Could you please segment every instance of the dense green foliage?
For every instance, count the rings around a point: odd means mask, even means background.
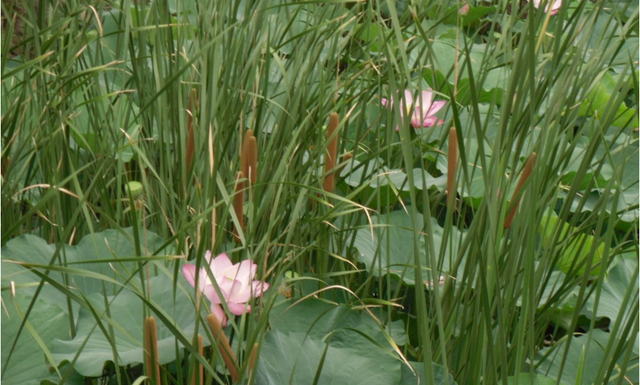
[[[233,383],[206,317],[210,306],[182,275],[185,263],[205,266],[204,251],[225,252],[235,263],[249,259],[257,264],[257,277],[271,287],[251,303],[251,312],[231,317],[224,331],[236,358],[239,383],[272,384],[639,384],[638,193],[638,3],[612,0],[565,0],[555,15],[524,1],[408,1],[154,0],[146,1],[54,0],[31,2],[3,0],[2,69],[2,382],[9,384],[137,384],[146,380],[144,317],[155,316],[162,384],[197,384],[194,367],[204,367],[204,383]],[[434,103],[446,102],[429,120],[398,99],[407,89],[415,100],[430,88]],[[257,145],[257,175],[246,172],[242,153],[250,129]],[[334,135],[327,122],[334,111],[340,118]],[[198,353],[197,334],[204,336],[204,354]],[[335,190],[327,189],[328,175],[335,175]],[[329,150],[337,137],[337,155]]]

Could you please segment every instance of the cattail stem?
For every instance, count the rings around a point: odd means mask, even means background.
[[[233,382],[236,383],[240,377],[236,366],[236,358],[225,335],[222,331],[221,325],[215,315],[209,314],[207,317],[208,324],[213,334],[214,339],[232,378]]]
[[[449,135],[448,152],[448,164],[447,187],[447,205],[452,206],[455,201],[456,193],[455,185],[455,181],[458,159],[458,144],[457,131],[455,127],[451,127]]]
[[[337,158],[338,136],[336,133],[337,128],[339,124],[339,118],[337,113],[332,113],[329,120],[329,124],[327,128],[327,138],[329,141],[325,155],[325,162],[323,186],[324,190],[328,192],[333,192],[335,183],[335,174],[334,170]]]
[[[191,385],[198,385],[196,384],[202,385],[204,378],[204,370],[202,364],[196,361],[194,367],[194,371],[191,378]],[[202,335],[198,334],[198,345],[197,347],[198,353],[202,358],[204,350],[203,339]],[[196,378],[198,380],[196,383]]]
[[[504,223],[505,230],[511,226],[519,205],[521,197],[520,192],[524,185],[527,180],[530,176],[537,159],[537,155],[535,152],[531,154],[526,163],[523,171],[511,200],[511,208],[509,211]]]
[[[144,328],[145,357],[146,369],[146,375],[153,380],[156,385],[161,385],[160,368],[158,362],[159,362],[158,357],[157,332],[155,317],[151,316],[145,319]]]
[[[244,175],[242,171],[238,171],[237,175],[235,189],[233,207],[238,220],[238,227],[234,227],[234,239],[236,243],[242,243],[240,235],[241,232],[244,227],[244,217],[243,213],[244,203],[244,187],[245,189]]]

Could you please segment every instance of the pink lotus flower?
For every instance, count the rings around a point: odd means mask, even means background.
[[[227,304],[230,312],[235,315],[240,315],[250,312],[251,308],[248,303],[252,297],[258,297],[269,288],[269,283],[253,280],[258,266],[247,259],[237,264],[232,264],[227,255],[223,253],[212,259],[210,251],[206,251],[205,259],[210,266],[210,270],[217,283],[223,298],[220,298],[205,268],[201,268],[196,273],[196,266],[191,264],[184,264],[183,272],[188,282],[195,287],[196,275],[198,279],[198,288],[211,302],[211,310],[222,326],[226,326],[228,318],[221,305],[223,301]]]
[[[411,124],[414,128],[429,127],[443,123],[443,120],[439,120],[434,114],[447,104],[445,101],[433,101],[433,93],[429,90],[422,91],[418,99],[414,102],[412,92],[406,89],[403,96],[399,96],[402,108],[400,110],[401,117],[404,125],[405,115],[411,115]],[[394,97],[392,96],[390,101],[382,97],[382,105],[386,107],[393,107]],[[399,131],[400,127],[398,124],[395,131]]]
[[[562,4],[562,0],[548,0],[547,4],[545,8],[545,12],[550,12],[551,16],[557,14]],[[533,0],[534,7],[538,9],[539,9],[543,0]]]
[[[459,15],[464,16],[465,16],[469,13],[470,7],[470,6],[468,3],[464,5],[458,10]]]

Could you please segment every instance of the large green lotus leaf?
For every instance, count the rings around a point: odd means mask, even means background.
[[[638,269],[637,253],[633,259],[625,258],[618,258],[614,266],[608,271],[604,281],[600,298],[597,304],[595,294],[591,295],[588,299],[582,311],[590,318],[595,316],[598,319],[604,317],[608,318],[613,325],[617,319],[621,317],[625,320],[629,317],[630,305],[638,301],[638,276],[632,277]],[[624,297],[629,290],[632,290],[629,299],[629,303],[624,303]]]
[[[401,382],[403,363],[390,344],[390,328],[403,329],[403,325],[394,323],[383,328],[368,313],[355,311],[344,305],[335,305],[316,299],[309,299],[290,307],[291,302],[287,301],[273,308],[270,313],[271,330],[266,335],[261,348],[257,374],[257,384],[311,384],[321,365],[318,384],[411,384],[416,382]]]
[[[583,367],[582,384],[603,384],[596,381],[597,372],[604,361],[604,349],[611,338],[610,334],[599,329],[595,329],[582,336],[574,337],[568,349],[566,360],[561,375],[562,358],[567,348],[564,341],[540,350],[536,357],[536,372],[559,381],[563,384],[578,384],[579,368]],[[620,373],[622,362],[618,361],[608,383],[618,383],[620,375],[629,377],[628,383],[636,383],[638,376],[638,356],[632,356],[627,367],[627,373]],[[591,342],[587,350],[587,341],[591,336]],[[638,345],[637,342],[630,342]]]
[[[587,263],[587,258],[591,258],[591,275],[598,275],[600,270],[600,263],[604,255],[604,242],[597,242],[595,236],[581,232],[560,219],[553,211],[546,213],[541,222],[539,228],[542,244],[547,248],[554,247],[554,238],[561,246],[555,245],[559,250],[560,255],[557,264],[559,269],[565,273],[581,274],[585,271]],[[560,231],[559,237],[554,233]]]
[[[370,273],[376,276],[382,276],[386,274],[393,274],[399,277],[406,283],[411,285],[415,284],[414,236],[411,217],[405,211],[395,211],[387,215],[376,215],[371,218],[374,226],[372,239],[371,230],[368,226],[357,231],[354,245],[359,251],[358,261],[364,263]],[[426,235],[433,243],[437,261],[442,265],[441,271],[433,275],[435,277],[448,272],[456,256],[461,234],[456,228],[452,228],[451,237],[448,242],[443,242],[443,229],[434,218],[431,218],[431,226],[434,234]],[[424,242],[424,235],[420,235],[419,255],[422,269],[429,269],[431,264],[427,261]],[[418,231],[423,231],[424,223],[420,214],[417,219]],[[428,275],[423,272],[423,278],[428,279]]]
[[[400,169],[389,170],[377,160],[372,160],[365,164],[361,163],[356,160],[352,160],[341,172],[342,182],[354,189],[365,186],[357,196],[357,200],[361,202],[366,203],[379,198],[381,202],[397,202],[409,196],[409,186],[407,174]],[[412,170],[413,174],[415,187],[419,190],[436,188],[437,189],[444,189],[446,185],[446,174],[439,177],[434,177],[425,170],[417,168]]]
[[[66,310],[56,303],[39,297],[35,302],[33,309],[28,318],[28,327],[26,326],[18,333],[22,321],[22,317],[26,312],[33,297],[23,295],[12,298],[8,293],[3,291],[2,296],[5,311],[2,315],[2,383],[9,385],[22,385],[39,384],[43,380],[52,377],[43,348],[39,345],[38,340],[50,351],[54,338],[68,338],[70,331],[70,323]],[[13,351],[11,350],[17,337],[18,340]]]
[[[137,262],[133,261],[118,262],[118,259],[136,257],[133,234],[133,230],[129,228],[122,231],[110,230],[85,236],[77,246],[64,246],[64,256],[69,267],[101,274],[124,284],[132,276],[136,274]],[[13,281],[24,286],[19,290],[25,294],[33,294],[36,288],[35,284],[40,282],[39,278],[28,270],[9,261],[16,261],[32,264],[49,265],[57,245],[47,243],[40,238],[30,235],[24,235],[11,240],[2,249],[2,286],[4,287]],[[67,285],[81,291],[85,296],[94,293],[102,293],[113,294],[119,289],[118,285],[98,279],[73,274]],[[160,237],[149,231],[144,236],[147,245],[141,245],[144,255],[150,255],[157,251],[164,243]],[[54,291],[48,290],[41,295],[48,299],[55,300],[59,303],[64,303],[66,299]],[[56,282],[63,282],[61,274],[54,271],[49,274]],[[55,261],[53,265],[60,266],[61,262]]]
[[[58,362],[71,361],[78,355],[75,368],[80,374],[90,377],[101,376],[104,365],[109,361],[116,362],[120,366],[143,363],[143,312],[144,304],[142,299],[131,290],[125,289],[115,296],[107,296],[106,300],[109,304],[109,317],[114,322],[113,329],[114,335],[109,338],[115,341],[118,358],[114,358],[112,347],[100,328],[96,327],[96,320],[90,309],[82,308],[78,319],[76,337],[70,340],[55,339],[52,350],[54,359]],[[182,275],[178,275],[177,289],[174,294],[172,279],[163,275],[148,279],[152,301],[172,319],[172,327],[182,332],[187,340],[191,341],[195,329],[196,313],[194,302],[189,294],[191,288]],[[170,329],[156,315],[160,364],[166,364],[176,359],[176,338]],[[96,293],[88,298],[99,314],[104,314],[104,299],[101,294]],[[208,306],[201,307],[203,317],[208,311]],[[103,318],[103,325],[108,326]]]

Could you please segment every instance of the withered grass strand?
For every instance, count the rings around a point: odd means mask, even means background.
[[[237,174],[233,204],[235,213],[237,217],[238,221],[239,228],[234,228],[234,239],[236,243],[241,243],[240,233],[244,226],[244,218],[243,214],[244,202],[244,192],[245,184],[244,179],[245,177],[242,171],[237,173]]]
[[[145,355],[146,371],[147,377],[153,379],[157,385],[161,385],[160,370],[158,358],[157,331],[157,325],[154,317],[150,316],[145,319],[144,328]]]
[[[246,174],[250,181],[252,186],[257,183],[258,170],[257,165],[257,155],[258,157],[257,148],[257,140],[255,136],[249,137],[248,160],[248,174]]]
[[[454,202],[456,196],[455,187],[455,181],[458,159],[458,144],[457,131],[455,127],[451,127],[449,135],[448,152],[448,164],[447,187],[447,204],[451,206]]]
[[[325,155],[325,165],[324,172],[323,189],[328,192],[334,192],[335,176],[334,170],[336,161],[338,142],[338,135],[333,133],[335,133],[339,124],[339,118],[337,113],[332,113],[330,116],[329,123],[327,129],[327,138],[329,141]]]
[[[197,361],[195,361],[194,370],[194,374],[193,372],[191,379],[191,385],[202,385],[204,378],[204,369],[202,365]],[[199,356],[203,357],[204,350],[203,337],[201,334],[198,334],[198,344],[197,348]]]
[[[187,114],[188,126],[188,134],[186,152],[186,169],[188,173],[191,168],[193,161],[195,150],[195,138],[193,124],[193,116],[195,113],[195,106],[196,90],[192,89],[189,99],[189,113]]]
[[[528,178],[529,178],[534,167],[537,159],[537,155],[534,151],[529,157],[526,163],[523,171],[511,200],[511,208],[505,220],[504,225],[505,230],[511,226],[518,208],[521,199],[520,192]]]
[[[212,313],[207,316],[207,321],[212,332],[214,339],[228,369],[234,383],[238,381],[239,377],[239,373],[237,369],[236,359],[234,354],[218,320]]]

